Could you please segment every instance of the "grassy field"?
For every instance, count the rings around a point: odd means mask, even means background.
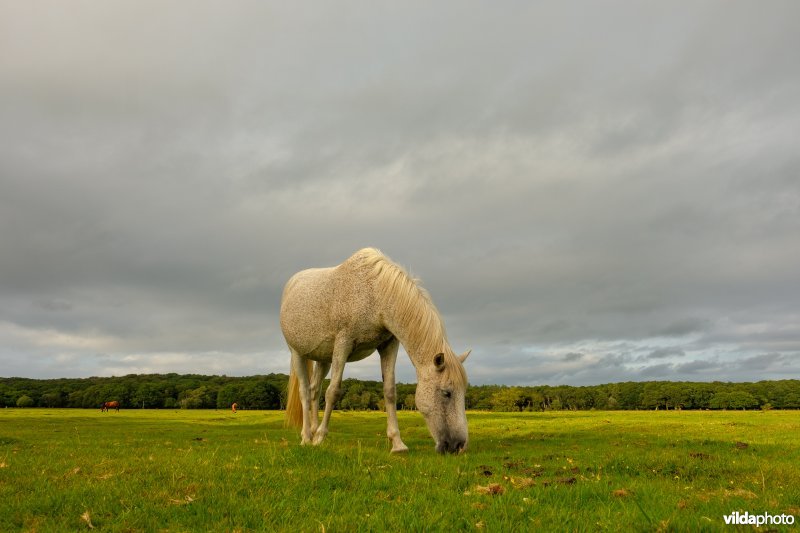
[[[795,526],[773,526],[771,530],[800,530],[800,412],[631,412],[469,413],[470,449],[460,456],[438,456],[419,413],[400,412],[401,432],[411,451],[405,456],[389,455],[383,413],[334,413],[329,438],[322,447],[300,447],[297,433],[282,428],[282,412],[172,411],[134,410],[106,413],[90,410],[0,409],[0,531],[240,531],[277,530],[310,531],[550,530],[565,531],[612,530],[669,531],[747,529],[751,526],[725,526],[722,517],[734,511],[795,515]]]

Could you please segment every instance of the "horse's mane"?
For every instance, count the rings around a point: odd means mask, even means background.
[[[419,284],[419,280],[413,278],[402,268],[378,250],[373,248],[365,248],[355,254],[353,258],[358,258],[360,264],[366,267],[375,285],[377,295],[384,309],[392,308],[397,321],[409,325],[406,333],[412,336],[412,342],[420,347],[423,353],[432,356],[443,352],[445,359],[445,372],[455,385],[467,386],[467,375],[461,362],[450,347],[443,321],[428,292]]]

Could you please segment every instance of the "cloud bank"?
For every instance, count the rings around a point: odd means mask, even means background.
[[[422,279],[442,313],[455,350],[474,349],[467,369],[472,383],[596,383],[626,380],[752,380],[800,377],[800,161],[796,138],[800,129],[797,6],[793,3],[710,2],[678,10],[627,3],[579,6],[517,3],[502,9],[482,3],[316,5],[313,10],[271,2],[193,3],[5,3],[0,15],[0,375],[40,377],[107,375],[147,372],[191,372],[236,375],[288,371],[288,356],[276,320],[283,282],[298,269],[335,265],[363,246],[377,246]],[[368,359],[347,369],[346,375],[380,379],[378,360]],[[398,366],[400,380],[414,381],[413,369],[405,358]]]

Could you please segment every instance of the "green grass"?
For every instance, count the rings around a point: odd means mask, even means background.
[[[407,531],[454,530],[519,531],[532,529],[566,531],[612,530],[673,531],[734,529],[744,526],[724,526],[723,516],[734,511],[800,515],[800,412],[637,412],[469,413],[470,449],[461,456],[438,456],[419,413],[400,412],[401,433],[412,451],[402,456],[389,455],[383,413],[334,413],[328,440],[320,447],[300,447],[297,432],[283,429],[281,412],[173,411],[134,410],[106,413],[91,410],[5,409],[0,411],[0,531],[79,531],[91,528],[104,531]],[[798,524],[783,529],[800,530]]]

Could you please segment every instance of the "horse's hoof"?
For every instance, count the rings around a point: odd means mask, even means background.
[[[404,445],[400,446],[393,447],[390,453],[395,454],[407,453],[409,451],[408,447],[403,444]]]

